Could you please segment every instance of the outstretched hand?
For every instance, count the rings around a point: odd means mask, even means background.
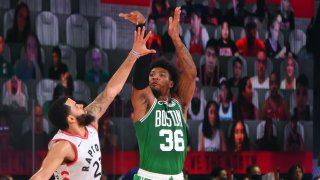
[[[129,13],[121,13],[120,12],[119,17],[125,18],[123,19],[128,20],[131,22],[136,25],[145,23],[145,17],[138,11],[133,11]]]
[[[180,19],[181,9],[180,7],[176,7],[174,11],[174,15],[173,17],[169,17],[169,21],[168,30],[169,35],[172,39],[177,38],[181,38],[179,37]]]
[[[144,26],[141,30],[140,26],[134,33],[134,39],[133,48],[131,48],[141,56],[143,56],[152,53],[156,53],[156,50],[152,49],[147,49],[146,44],[147,41],[151,34],[151,30],[144,38],[145,31],[145,27]]]

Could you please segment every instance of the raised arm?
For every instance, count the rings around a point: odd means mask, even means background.
[[[42,164],[40,168],[31,178],[31,180],[38,180],[49,179],[57,168],[66,161],[72,161],[75,159],[76,155],[70,143],[66,141],[60,141],[55,143],[49,151]]]
[[[93,102],[88,105],[85,109],[88,113],[95,117],[94,125],[95,124],[97,128],[98,121],[103,114],[119,92],[120,92],[124,85],[134,64],[139,57],[146,55],[150,53],[154,53],[157,51],[153,50],[147,49],[146,42],[149,37],[152,33],[148,33],[144,39],[145,28],[138,28],[134,33],[134,40],[133,47],[129,54],[125,60],[109,81],[103,91],[97,96]]]
[[[190,103],[195,89],[196,67],[192,59],[192,57],[188,50],[181,40],[179,36],[179,30],[180,14],[181,12],[180,7],[177,7],[174,12],[174,17],[170,17],[169,19],[169,23],[168,32],[172,40],[176,50],[177,60],[178,66],[179,64],[179,69],[181,72],[178,87],[178,92],[177,97],[183,109],[184,116],[186,119],[187,115],[187,109]]]
[[[133,75],[133,80],[132,85],[133,85],[131,97],[131,101],[134,109],[134,113],[133,120],[134,122],[139,120],[140,119],[146,114],[153,102],[154,98],[154,96],[149,86],[149,68],[152,60],[150,55],[146,55],[138,59],[136,63],[135,68]],[[127,20],[136,25],[136,27],[141,27],[145,25],[145,17],[138,11],[133,11],[129,13],[121,13],[118,15],[126,20]]]

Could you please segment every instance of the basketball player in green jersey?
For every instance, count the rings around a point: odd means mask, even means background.
[[[183,179],[183,174],[182,172],[186,155],[187,141],[186,123],[187,115],[187,110],[191,100],[195,88],[196,68],[189,52],[181,40],[179,35],[180,7],[177,7],[174,12],[174,16],[169,18],[168,27],[168,33],[171,38],[176,50],[178,70],[166,60],[157,60],[150,65],[151,61],[151,57],[142,57],[137,61],[133,78],[133,87],[131,99],[134,110],[133,119],[139,146],[140,156],[140,164],[138,172],[133,179]],[[141,12],[135,11],[127,14],[121,13],[119,16],[132,22],[138,26],[146,21]]]

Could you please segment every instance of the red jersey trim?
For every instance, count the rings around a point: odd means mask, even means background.
[[[91,125],[98,133],[98,128],[92,123],[90,123],[90,127]]]
[[[85,134],[86,135],[82,136],[75,134],[73,134],[69,132],[61,130],[62,133],[68,135],[69,136],[78,137],[82,139],[88,139],[88,131],[85,127]]]
[[[60,139],[62,138],[58,139],[54,139],[50,141],[52,142],[63,141],[65,141],[69,142],[74,150],[76,156],[74,160],[72,162],[65,164],[68,166],[70,166],[74,164],[78,159],[78,153],[76,145],[70,141],[65,139]]]
[[[69,175],[69,172],[67,171],[63,171],[59,174],[63,175],[65,174],[68,175]]]

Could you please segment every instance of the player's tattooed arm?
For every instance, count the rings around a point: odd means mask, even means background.
[[[187,108],[189,105],[191,101],[195,87],[195,80],[197,71],[191,55],[189,51],[183,43],[179,35],[180,21],[180,15],[181,11],[180,7],[177,7],[174,12],[174,16],[169,18],[169,22],[168,31],[171,38],[174,44],[176,51],[177,58],[177,62],[180,73],[180,77],[178,87],[178,98],[181,104],[185,118],[186,118],[187,112]]]

